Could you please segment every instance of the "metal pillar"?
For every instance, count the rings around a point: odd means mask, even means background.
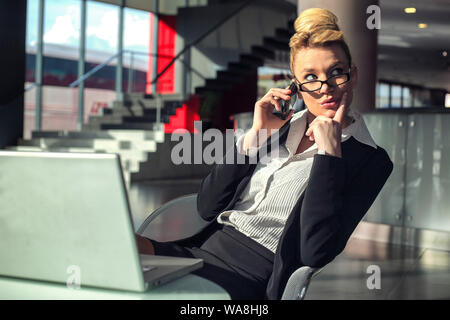
[[[39,0],[38,26],[37,45],[36,52],[35,73],[36,95],[35,118],[35,130],[41,130],[42,124],[42,90],[43,68],[43,36],[44,20],[44,16],[45,0]]]
[[[86,13],[87,1],[83,0],[81,2],[81,12],[80,35],[79,53],[78,70],[78,78],[82,77],[85,72],[85,56],[86,22]],[[81,130],[84,120],[84,81],[81,81],[78,87],[78,130]]]
[[[128,71],[128,84],[127,93],[131,93],[133,89],[133,79],[134,75],[133,70],[134,66],[134,52],[131,51],[130,53],[130,57]]]
[[[180,65],[183,71],[183,84],[182,93],[183,99],[188,100],[192,90],[191,86],[192,82],[191,62],[191,49],[188,49],[183,57],[184,63]],[[190,5],[189,0],[185,0],[185,7],[189,7]],[[186,45],[184,39],[183,40],[183,45]]]
[[[125,0],[121,0],[120,3],[119,13],[118,34],[118,52],[116,72],[116,95],[118,99],[122,99],[123,67],[123,43],[124,21],[124,14]]]
[[[159,27],[158,29],[159,21],[158,17],[159,7],[159,0],[156,0],[154,3],[153,21],[152,30],[152,55],[153,58],[152,63],[152,75],[153,79],[158,73],[157,67],[158,65],[158,56],[156,55],[158,50],[158,37]],[[152,84],[152,94],[156,94],[157,92],[157,82]]]

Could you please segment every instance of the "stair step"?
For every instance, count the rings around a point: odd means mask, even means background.
[[[54,138],[85,139],[113,139],[115,138],[106,131],[92,131],[88,132],[78,131],[32,131],[32,138]]]
[[[263,45],[267,48],[273,49],[274,50],[287,51],[289,52],[290,50],[289,45],[289,41],[285,41],[270,37],[265,37],[263,41]]]
[[[75,139],[98,139],[135,140],[139,141],[144,140],[153,140],[159,142],[164,141],[164,136],[163,127],[159,130],[152,131],[146,130],[109,130],[87,131],[32,131],[32,139],[41,138]]]
[[[119,97],[118,101],[119,100],[126,100],[145,99],[152,100],[156,98],[156,96],[151,94],[139,93],[122,93],[122,97]],[[175,94],[158,94],[158,97],[160,97],[165,101],[169,100],[176,101],[181,101],[184,99],[183,95],[178,93],[173,93]]]
[[[212,86],[220,86],[231,87],[237,83],[236,80],[217,79],[206,79],[205,86],[205,87]]]
[[[217,72],[217,79],[222,80],[222,79],[226,80],[233,81],[236,83],[242,83],[243,79],[243,74],[239,72],[235,72],[226,70],[222,70]]]
[[[234,72],[239,72],[243,74],[246,74],[252,72],[255,68],[252,66],[238,62],[230,62],[232,63],[228,63],[228,70]]]
[[[89,123],[94,125],[99,124],[120,124],[126,122],[156,122],[157,114],[157,110],[150,110],[141,115],[137,115],[136,112],[128,112],[123,110],[121,111],[117,111],[115,114],[102,116],[91,116],[89,119]],[[176,112],[172,112],[172,114],[167,114],[167,110],[161,110],[161,115],[160,113],[161,120],[166,122],[170,121],[170,116],[176,114]]]
[[[132,116],[124,116],[123,118],[123,122],[121,123],[152,123],[156,122],[156,113],[154,114],[149,114],[145,116],[136,117]],[[161,114],[160,116],[161,122],[167,123],[170,122],[170,115],[165,114]]]
[[[231,88],[227,88],[223,86],[207,86],[203,87],[199,87],[195,88],[195,93],[201,95],[211,92],[219,92],[219,93],[228,91]]]
[[[101,115],[105,115],[112,114],[113,110],[112,108],[101,108],[99,114]]]
[[[97,125],[97,124],[110,123],[119,124],[123,122],[122,116],[114,115],[108,115],[104,116],[93,116],[89,117],[88,123],[90,124]]]
[[[102,151],[97,151],[91,148],[79,148],[75,147],[69,148],[70,147],[64,148],[60,148],[48,149],[35,146],[13,146],[11,147],[7,147],[8,150],[19,151],[41,152],[47,151],[52,152],[63,152],[84,153],[105,153]]]
[[[265,48],[267,47],[261,46],[252,46],[251,50],[252,54],[253,55],[257,56],[262,59],[274,59],[275,57],[275,52],[272,50]]]
[[[19,140],[19,146],[28,147],[38,147],[42,149],[76,148],[90,149],[95,151],[102,150],[115,153],[125,150],[131,150],[133,149],[141,151],[151,152],[156,151],[156,142],[152,140],[129,140],[101,139],[72,139],[64,138],[66,139],[48,138],[35,138],[37,139],[23,140],[24,139]]]
[[[240,61],[244,64],[250,65],[256,67],[258,67],[264,65],[264,59],[261,58],[250,54],[241,54],[240,57]]]
[[[129,101],[116,100],[111,103],[111,109],[122,108],[126,108],[135,107],[149,109],[156,109],[157,107],[157,100],[143,99],[141,100],[127,100]]]
[[[288,29],[282,28],[276,28],[275,33],[275,37],[281,41],[285,41],[285,42],[289,43],[291,36],[291,34]]]
[[[113,110],[113,114],[119,116],[123,117],[126,116],[146,116],[153,113],[156,113],[156,109],[144,109],[139,107],[135,107],[127,108],[121,107],[119,108],[114,108]],[[163,113],[163,109],[161,109],[161,114]]]
[[[125,123],[121,124],[103,124],[99,127],[103,130],[119,129],[122,130],[153,130],[155,126],[155,123]]]
[[[116,139],[121,140],[129,140],[137,142],[149,140],[152,140],[156,142],[164,142],[164,126],[160,124],[160,128],[155,124],[153,124],[154,130],[121,130],[117,129],[113,130],[107,130],[107,132]]]
[[[156,109],[158,105],[158,99],[149,99],[139,98],[141,99],[135,98],[137,99],[121,100],[120,99],[110,102],[110,109],[121,108],[125,107],[126,108],[135,107],[151,109]],[[160,102],[162,108],[169,106],[173,107],[178,106],[183,103],[183,99],[163,98]]]

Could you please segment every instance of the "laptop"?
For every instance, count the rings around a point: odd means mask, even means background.
[[[141,292],[187,274],[203,266],[203,259],[143,255],[139,255],[135,238],[127,192],[122,172],[119,155],[102,153],[23,152],[21,151],[0,151],[0,276],[23,278],[69,284],[74,279],[79,281],[78,286],[96,287]]]

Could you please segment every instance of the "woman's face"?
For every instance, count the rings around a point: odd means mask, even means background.
[[[348,60],[344,51],[339,44],[333,44],[325,47],[304,48],[298,51],[294,57],[293,68],[294,75],[298,84],[314,80],[320,80],[324,81],[333,76],[349,72]],[[323,82],[322,88],[316,91],[310,92],[299,91],[299,95],[304,101],[310,113],[316,116],[322,115],[333,118],[339,106],[344,93],[347,92],[347,105],[350,106],[353,96],[353,90],[356,86],[357,76],[357,72],[356,67],[352,68],[349,81],[338,86],[333,87]]]

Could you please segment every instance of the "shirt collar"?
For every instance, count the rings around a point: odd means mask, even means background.
[[[358,141],[377,149],[377,146],[370,134],[365,123],[363,118],[359,112],[350,109],[347,114],[354,119],[354,122],[342,130],[341,142],[348,140],[352,136]],[[287,138],[286,139],[285,145],[291,155],[294,155],[305,131],[307,118],[307,108],[294,114],[290,121],[290,126]],[[307,150],[317,149],[317,145],[315,143]]]

